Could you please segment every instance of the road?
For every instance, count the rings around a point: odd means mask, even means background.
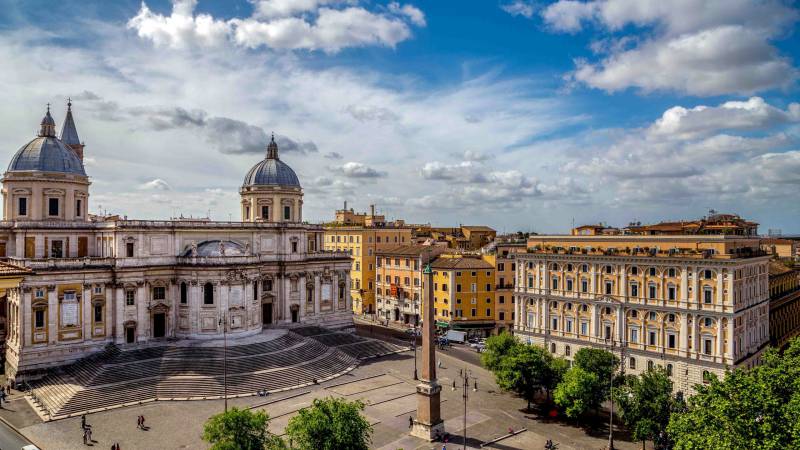
[[[19,450],[28,445],[33,445],[30,441],[13,428],[3,420],[0,420],[0,450]]]

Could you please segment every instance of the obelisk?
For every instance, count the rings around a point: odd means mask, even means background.
[[[441,386],[437,383],[436,374],[435,333],[435,324],[433,294],[433,274],[430,264],[430,253],[425,253],[424,258],[424,264],[423,277],[424,289],[422,301],[423,324],[422,329],[422,369],[419,383],[416,387],[417,399],[417,416],[413,423],[411,435],[430,441],[438,440],[444,433],[444,423],[441,418],[440,407],[440,396]]]

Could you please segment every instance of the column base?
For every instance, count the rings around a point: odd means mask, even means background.
[[[444,436],[445,430],[443,421],[441,419],[438,423],[430,424],[425,423],[414,420],[412,428],[411,435],[420,438],[429,442],[440,440]]]

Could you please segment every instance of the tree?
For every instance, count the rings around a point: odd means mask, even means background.
[[[211,450],[261,450],[265,449],[276,450],[286,448],[282,440],[268,431],[269,416],[263,411],[253,412],[247,409],[241,410],[234,407],[229,411],[212,416],[205,424],[202,438],[212,444]]]
[[[488,370],[493,371],[498,369],[501,361],[504,358],[517,346],[524,345],[517,340],[514,336],[509,333],[502,333],[489,337],[486,341],[486,345],[481,357],[484,367]]]
[[[592,348],[581,348],[575,353],[574,362],[576,366],[596,375],[600,383],[601,389],[601,402],[607,398],[609,393],[612,373],[615,373],[619,363],[619,359],[610,352],[602,349]]]
[[[549,364],[549,369],[545,375],[544,379],[542,381],[543,386],[547,393],[548,402],[553,391],[561,381],[569,368],[569,363],[566,359],[559,357],[553,357],[551,356]]]
[[[761,449],[775,449],[800,448],[800,339],[795,338],[781,356],[777,349],[769,349],[762,355],[762,364],[749,370],[737,369],[727,373],[721,381],[714,374],[707,378],[707,383],[695,386],[696,394],[688,399],[685,411],[673,412],[666,430],[676,449],[723,448],[735,450],[756,448]]]
[[[641,441],[644,450],[646,440],[651,440],[658,444],[664,434],[676,401],[672,394],[673,384],[666,372],[661,366],[654,369],[650,369],[638,376],[630,375],[625,377],[621,387],[614,387],[613,396],[619,414],[626,426],[631,432],[634,440]]]
[[[534,396],[537,391],[546,387],[545,383],[551,376],[551,364],[552,356],[541,346],[520,344],[513,347],[507,355],[499,361],[499,365],[494,372],[499,387],[504,390],[515,392],[527,400],[529,410]]]
[[[602,401],[602,397],[598,394],[601,389],[601,382],[596,374],[576,365],[571,368],[565,373],[563,378],[554,391],[554,399],[556,404],[564,409],[565,414],[571,418],[577,419],[591,409],[597,408]]]
[[[341,449],[368,450],[371,442],[372,426],[361,414],[365,405],[359,401],[350,402],[343,399],[332,398],[315,399],[311,407],[301,409],[289,422],[286,431],[292,449],[307,450],[336,450]]]

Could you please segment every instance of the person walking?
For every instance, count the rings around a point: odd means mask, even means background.
[[[86,432],[89,443],[92,443],[93,441],[92,436],[92,432],[90,427],[87,427],[86,430]]]
[[[90,426],[88,425],[87,424],[86,417],[87,416],[83,415],[81,417],[81,428],[85,430],[86,429]]]
[[[413,417],[411,416],[409,416],[409,428],[410,430],[413,426]]]
[[[137,428],[141,429],[142,427],[142,416],[140,415],[138,416],[137,417]]]
[[[143,415],[141,415],[141,427],[144,431],[145,427],[145,416]]]
[[[84,429],[83,436],[83,444],[86,445],[88,444],[88,430],[86,429]]]

